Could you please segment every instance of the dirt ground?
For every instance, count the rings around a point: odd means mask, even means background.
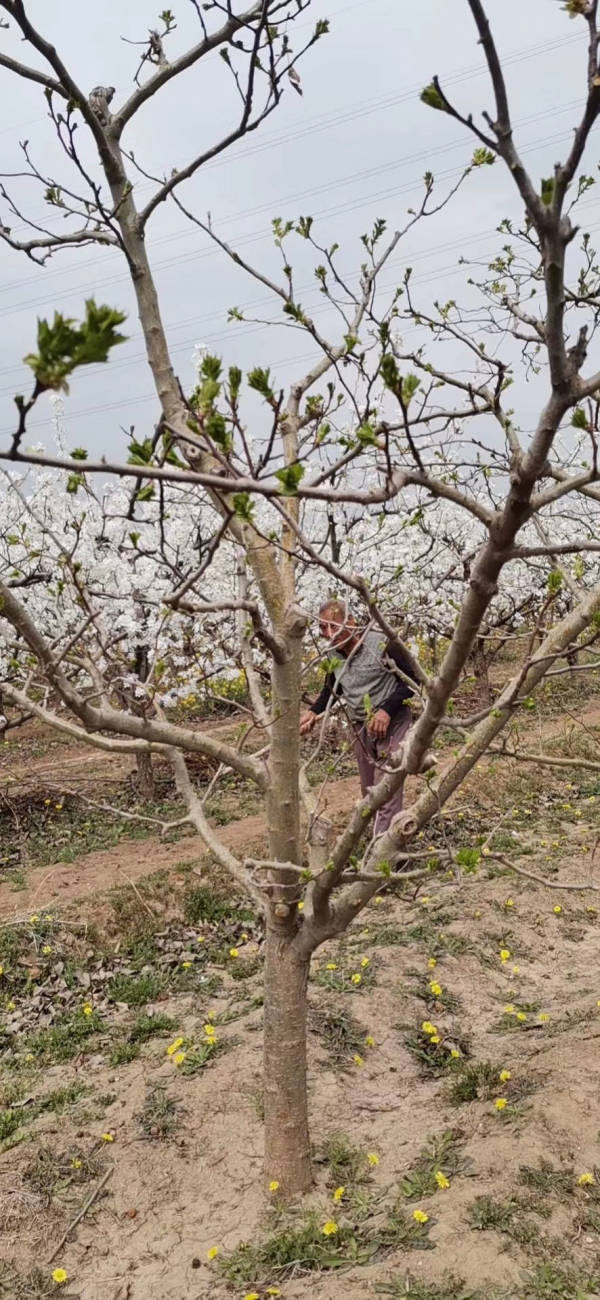
[[[358,919],[348,937],[316,954],[311,980],[310,1099],[316,1187],[304,1205],[286,1211],[262,1192],[260,926],[236,908],[221,919],[194,914],[195,889],[220,892],[223,886],[195,836],[164,844],[154,835],[83,856],[76,862],[32,867],[20,892],[0,884],[2,1036],[0,1195],[0,1295],[14,1300],[59,1295],[80,1300],[210,1300],[280,1293],[284,1300],[328,1300],[386,1294],[426,1300],[550,1297],[578,1300],[600,1294],[600,900],[595,892],[600,776],[513,771],[502,787],[509,804],[499,835],[512,836],[520,865],[557,883],[589,883],[576,893],[550,888],[482,860],[474,874],[439,875],[414,898],[381,895]],[[494,825],[500,817],[498,776],[493,769],[473,784],[445,825],[468,845],[470,825]],[[281,1239],[313,1213],[317,1229],[334,1220],[331,1266],[308,1272]],[[12,777],[37,781],[80,773],[85,757],[66,746],[12,764]],[[261,817],[251,816],[223,827],[223,838],[234,848],[261,843]],[[277,1238],[278,1246],[249,1273],[227,1266],[242,1241],[256,1246]],[[354,777],[330,785],[330,807],[340,815],[358,794]],[[392,1205],[409,1225],[400,1246],[377,1234]],[[86,1199],[109,1170],[107,1182],[51,1262],[50,1256]],[[144,1015],[148,1038],[126,1058],[132,1023]],[[197,1054],[212,1022],[221,1048],[199,1065]],[[339,1135],[357,1155],[344,1166],[331,1155]],[[600,713],[597,700],[584,708],[586,732],[596,734]],[[352,1240],[362,1243],[367,1232],[376,1246],[354,1265]],[[166,1049],[180,1038],[188,1058],[179,1067]],[[73,1043],[50,1037],[67,1015]],[[168,1017],[169,1027],[153,1036],[151,1017]],[[439,1168],[422,1154],[434,1137]],[[323,1031],[326,1017],[335,1017],[339,1039]],[[432,1172],[446,1175],[449,1186],[430,1185]],[[68,1274],[64,1284],[50,1279],[57,1266]],[[417,1229],[414,1209],[428,1217]]]

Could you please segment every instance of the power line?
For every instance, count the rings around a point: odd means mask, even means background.
[[[401,169],[413,163],[422,162],[422,150],[385,163],[365,171],[359,170],[319,186],[274,199],[236,213],[224,219],[226,223],[239,221],[268,212],[288,204],[301,201],[355,182],[369,179],[393,169]],[[579,101],[575,100],[528,116],[518,120],[514,126],[520,127],[568,112],[579,106]],[[193,227],[188,226],[155,240],[149,245],[151,253],[157,247],[176,241],[195,233]],[[447,154],[465,146],[465,136],[460,136],[452,143],[441,145],[428,151],[428,159]],[[18,281],[12,281],[0,286],[0,294],[24,288],[40,281],[38,273]],[[82,260],[77,266],[78,270],[106,264],[103,256]],[[44,270],[44,279],[64,278],[64,267],[53,270]],[[180,255],[180,260],[195,254],[205,257],[211,255],[211,251],[199,248]],[[253,232],[256,237],[264,238],[264,231]],[[161,269],[162,263],[157,263],[155,269]],[[128,277],[125,272],[121,278],[125,281]],[[26,304],[37,306],[37,302]],[[40,305],[46,301],[42,297]]]
[[[65,413],[65,419],[71,420],[98,414],[105,411],[118,410],[127,405],[128,419],[130,408],[157,400],[156,390],[130,398],[122,397],[110,403],[103,403]],[[411,285],[423,285],[439,281],[442,276],[456,275],[464,270],[454,263],[447,266],[439,267],[431,272],[411,278]],[[276,328],[278,322],[262,324],[249,324],[247,328],[236,331],[236,338],[259,334],[270,328]],[[316,346],[313,352],[290,358],[286,358],[276,362],[278,367],[306,360],[313,362],[319,354]],[[230,336],[228,330],[212,335],[208,335],[204,341],[212,344],[217,343]],[[30,422],[27,432],[48,427],[50,417]],[[396,286],[396,280],[391,280],[379,286],[383,292]],[[14,429],[11,425],[0,430],[0,436],[12,436]],[[419,326],[414,326],[402,331],[404,338],[418,331]],[[171,349],[173,355],[189,347],[187,342]],[[590,231],[600,229],[600,222],[590,227]],[[318,314],[320,308],[312,314]],[[328,304],[323,303],[323,310]]]
[[[224,315],[227,309],[223,306],[201,318],[194,316],[166,323],[165,328],[170,331],[182,328],[189,324],[194,324],[197,331],[210,321],[218,319]],[[464,234],[455,240],[432,246],[411,255],[411,262],[416,262],[440,252],[447,252],[464,245]],[[373,203],[379,196],[370,195],[363,201],[350,200],[315,215],[333,215]],[[564,132],[531,143],[522,153],[526,154],[542,146],[564,138],[569,134]],[[241,310],[252,309],[273,303],[273,294],[268,294],[248,301]],[[119,369],[145,359],[144,352],[114,362],[112,368]],[[192,255],[191,251],[156,266],[155,272],[189,260]],[[262,232],[256,232],[236,242],[236,248],[240,249],[265,237]],[[469,234],[470,242],[493,236],[495,229],[491,228]],[[383,192],[385,198],[393,197],[412,189],[412,184]],[[462,168],[456,168],[440,173],[439,180],[449,180],[460,175]],[[0,367],[0,375],[22,374],[21,366]],[[104,287],[128,279],[127,272],[104,280]],[[20,304],[14,311],[18,311],[46,303],[45,299]],[[69,290],[65,293],[56,295],[56,300],[85,290],[85,286],[78,286],[73,290]],[[215,254],[212,248],[196,253],[196,260]],[[312,281],[299,288],[297,292],[303,294],[314,288]],[[11,392],[12,384],[0,390],[0,395]],[[593,199],[579,205],[581,209],[592,205]],[[2,314],[8,317],[11,313],[10,308]],[[198,332],[191,342],[197,341]]]
[[[407,184],[390,188],[358,199],[352,198],[331,207],[318,210],[313,214],[315,220],[322,220],[352,211],[414,191],[416,182],[412,181]],[[197,262],[214,256],[214,248],[198,246],[174,256],[155,263],[152,269],[155,274],[182,264],[193,258]],[[17,305],[4,307],[2,313],[4,319],[23,311],[47,306],[48,294],[21,302]],[[52,303],[92,291],[97,287],[95,281],[75,285],[52,295]],[[241,250],[267,239],[267,232],[262,228],[236,239],[236,249]],[[555,143],[568,137],[570,133],[564,131],[532,142],[520,151],[524,154],[531,153],[534,149]],[[103,288],[129,282],[129,273],[125,271],[104,278],[102,282]],[[454,168],[438,174],[437,181],[444,181],[461,174],[462,168]]]
[[[303,127],[276,137],[266,135],[257,143],[249,146],[244,142],[244,159],[274,148],[339,125],[345,125],[352,121],[414,99],[422,87],[420,82],[398,95],[387,95],[355,104],[350,110],[344,109],[306,121]],[[550,41],[518,49],[507,55],[503,61],[503,66],[508,67],[538,56],[542,53],[549,53],[580,41],[581,37],[575,34],[571,37],[557,38]],[[459,85],[485,74],[485,68],[479,63],[449,74],[444,80],[445,86]],[[228,164],[233,150],[228,151],[205,165],[203,171],[209,171]],[[154,183],[150,181],[134,186],[136,193],[140,194],[152,189]],[[47,218],[48,224],[60,222],[63,218],[60,213]],[[28,228],[24,222],[21,227],[15,227],[15,231]],[[41,212],[39,220],[45,216]]]

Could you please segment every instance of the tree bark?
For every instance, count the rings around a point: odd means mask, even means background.
[[[136,763],[137,771],[135,781],[136,791],[139,797],[147,801],[153,800],[156,792],[155,785],[152,759],[152,755],[145,753],[138,753],[136,756]]]
[[[272,720],[270,725],[269,786],[267,793],[267,818],[271,859],[301,864],[299,774],[299,735],[301,644],[299,640],[291,645],[289,656],[284,664],[273,663],[271,672],[272,690]]]
[[[264,1007],[264,1099],[265,1121],[265,1178],[267,1189],[271,1180],[279,1183],[278,1195],[285,1198],[307,1192],[312,1187],[312,1176],[308,1119],[306,1047],[307,989],[310,959],[298,956],[290,944],[288,930],[278,927],[271,921],[267,924]]]
[[[471,656],[471,661],[476,682],[477,700],[482,707],[489,705],[492,699],[492,694],[489,676],[489,666],[486,653],[480,638],[478,637],[475,642]]]

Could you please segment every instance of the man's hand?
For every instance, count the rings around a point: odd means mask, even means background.
[[[388,713],[383,709],[379,709],[371,717],[367,725],[367,730],[370,735],[378,739],[385,737],[387,733],[391,719]]]
[[[300,718],[300,724],[299,728],[301,736],[308,734],[311,732],[317,720],[317,715],[309,709],[302,714]]]

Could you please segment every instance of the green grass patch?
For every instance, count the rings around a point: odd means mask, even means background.
[[[534,1271],[525,1275],[523,1288],[519,1293],[519,1300],[592,1300],[600,1289],[600,1273],[591,1274],[587,1269],[567,1267],[563,1268],[548,1262],[539,1264]]]
[[[399,1025],[398,1029],[404,1036],[404,1045],[418,1063],[423,1075],[437,1077],[456,1071],[460,1067],[462,1059],[469,1053],[469,1047],[465,1040],[454,1034],[446,1038],[440,1033],[434,1034],[426,1030],[409,1025]],[[432,1041],[439,1037],[439,1042]]]
[[[409,1275],[404,1278],[392,1278],[388,1281],[375,1285],[375,1293],[392,1297],[396,1300],[493,1300],[501,1294],[496,1288],[487,1286],[483,1289],[470,1287],[464,1280],[452,1274],[445,1274],[439,1282],[429,1283],[421,1281]]]
[[[148,1085],[142,1110],[136,1117],[138,1125],[144,1137],[151,1140],[165,1140],[172,1137],[177,1128],[180,1116],[182,1112],[176,1101],[169,1096],[164,1084]]]
[[[98,1177],[102,1171],[101,1153],[97,1150],[86,1151],[77,1145],[61,1151],[48,1145],[40,1145],[23,1172],[24,1179],[48,1206],[55,1198],[72,1199],[71,1193],[83,1184]]]
[[[465,1140],[460,1129],[452,1129],[429,1138],[419,1155],[400,1180],[400,1190],[405,1199],[419,1199],[433,1194],[444,1186],[443,1178],[448,1180],[466,1169],[466,1164],[459,1151]]]
[[[48,1066],[69,1061],[75,1056],[90,1049],[99,1036],[106,1031],[106,1024],[98,1012],[94,1011],[88,1017],[81,1010],[64,1017],[52,1027],[43,1029],[26,1036],[22,1045],[21,1056],[26,1062],[30,1057],[36,1064]]]
[[[309,1012],[309,1028],[318,1035],[327,1050],[331,1064],[340,1068],[347,1068],[351,1065],[353,1056],[364,1054],[367,1031],[347,1010],[336,1008],[320,1008],[312,1007]]]
[[[232,1286],[260,1288],[302,1274],[331,1271],[369,1263],[379,1254],[394,1250],[431,1249],[429,1233],[433,1220],[420,1224],[397,1207],[393,1207],[384,1215],[379,1213],[372,1225],[369,1218],[360,1223],[349,1221],[342,1212],[337,1217],[312,1210],[302,1216],[292,1217],[262,1242],[246,1242],[218,1260],[218,1267]]]
[[[196,926],[201,924],[220,925],[224,922],[242,922],[249,924],[255,919],[253,911],[244,900],[234,897],[222,887],[206,884],[194,886],[186,892],[183,901],[183,917],[186,924]]]
[[[458,1061],[454,1077],[449,1084],[448,1093],[448,1099],[452,1104],[459,1105],[478,1100],[488,1100],[501,1094],[505,1086],[500,1080],[501,1066],[488,1061],[471,1062],[465,1061]]]
[[[143,1044],[154,1038],[171,1034],[176,1028],[176,1022],[168,1016],[159,1014],[152,1016],[143,1013],[138,1016],[129,1029],[125,1031],[123,1038],[114,1045],[110,1058],[110,1064],[114,1066],[128,1063],[139,1056]]]
[[[330,1136],[315,1157],[317,1162],[328,1167],[327,1184],[334,1187],[342,1185],[346,1186],[360,1184],[368,1182],[370,1178],[370,1166],[367,1153],[355,1145],[349,1137],[342,1132],[336,1132]]]

